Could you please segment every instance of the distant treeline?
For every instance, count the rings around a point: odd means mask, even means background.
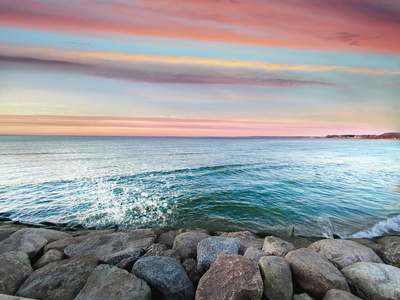
[[[379,135],[355,135],[351,134],[345,135],[327,135],[326,138],[331,138],[350,139],[400,139],[400,133],[389,132],[391,133],[386,133]]]

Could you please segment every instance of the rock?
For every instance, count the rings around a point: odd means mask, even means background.
[[[197,246],[197,263],[198,261],[197,267],[200,272],[203,273],[208,270],[212,263],[216,260],[218,256],[222,253],[238,254],[240,245],[239,239],[218,236],[214,236],[205,239],[199,242]]]
[[[282,257],[272,256],[264,256],[259,260],[258,264],[260,268],[262,277],[264,282],[264,294],[268,299],[283,300],[291,300],[293,295],[293,288],[292,277],[289,265]]]
[[[31,234],[40,236],[46,239],[49,243],[65,238],[70,237],[70,235],[64,232],[59,231],[55,230],[39,228],[25,228],[20,230],[13,234],[13,235],[20,236],[28,234]]]
[[[23,225],[13,224],[1,224],[0,227],[0,242],[7,238],[9,238],[12,234],[21,229],[25,228],[27,227]]]
[[[377,300],[400,299],[400,269],[396,267],[384,264],[368,262],[357,262],[341,270],[347,281],[356,295],[363,299],[372,300]]]
[[[343,291],[341,290],[333,289],[331,290],[330,290],[326,293],[324,298],[322,299],[325,300],[361,300],[360,298],[348,292]]]
[[[383,255],[384,248],[383,246],[372,241],[368,239],[364,238],[351,238],[353,239],[348,239],[350,240],[357,243],[372,249],[382,260],[384,257],[384,253]]]
[[[388,264],[398,267],[400,267],[400,237],[396,236],[388,236],[381,238],[377,241],[384,246],[383,255],[383,260]]]
[[[33,234],[18,234],[19,230],[7,238],[0,243],[0,254],[6,253],[12,251],[18,251],[26,253],[29,257],[31,259],[35,258],[40,252],[43,248],[49,241],[43,237],[39,235]]]
[[[162,256],[174,258],[178,260],[180,263],[180,258],[178,253],[175,250],[169,249],[163,244],[155,244],[151,245],[143,256],[143,257],[156,256]]]
[[[226,299],[261,299],[263,294],[263,283],[257,263],[240,255],[222,253],[203,276],[200,280],[198,286],[195,299],[198,300],[206,300],[211,299],[215,300]]]
[[[175,238],[177,235],[178,234],[177,231],[167,231],[169,232],[162,233],[157,240],[157,243],[164,244],[167,248],[171,249],[173,246],[173,245]]]
[[[197,285],[201,277],[201,273],[200,272],[197,268],[197,261],[193,259],[186,259],[182,264],[182,265],[186,272],[188,276],[192,282],[194,286],[198,286]]]
[[[90,275],[85,285],[78,295],[74,300],[105,300],[110,299],[129,300],[133,299],[142,300],[151,300],[151,290],[146,281],[145,281],[126,271],[114,266],[106,265],[100,265],[93,270],[93,271]]]
[[[258,263],[261,257],[266,256],[268,256],[264,251],[257,249],[253,247],[249,247],[244,254],[244,257],[251,259]]]
[[[86,254],[95,254],[100,261],[106,263],[116,265],[121,261],[126,258],[134,256],[138,256],[150,246],[155,241],[155,234],[153,229],[140,229],[129,232],[122,232],[107,234],[96,235],[90,237],[78,244],[70,245],[64,249],[64,253],[69,257],[73,257]]]
[[[70,237],[62,239],[52,242],[48,244],[44,247],[44,252],[46,252],[52,249],[55,249],[60,251],[64,251],[64,249],[68,246],[73,244],[77,244],[87,239],[90,236],[81,236],[77,237]]]
[[[183,261],[190,258],[196,258],[197,254],[197,245],[200,241],[209,237],[211,237],[209,235],[201,232],[193,231],[191,232],[185,232],[178,235],[176,237],[174,241],[173,247],[172,249],[176,251],[179,255],[182,261]]]
[[[118,267],[122,269],[126,270],[130,272],[134,264],[138,260],[142,257],[138,256],[131,256],[133,257],[129,257],[122,260],[117,264],[117,268]]]
[[[240,245],[239,254],[243,255],[248,248],[251,247],[261,250],[261,249],[263,245],[262,241],[258,240],[258,238],[248,231],[240,231],[238,232],[234,232],[222,233],[221,236],[224,237],[235,238],[240,240]]]
[[[175,258],[157,256],[148,257],[139,259],[134,265],[132,269],[132,273],[148,282],[150,286],[160,293],[160,297],[164,299],[191,299],[194,295],[194,289],[193,285],[181,264]],[[157,295],[153,296],[158,299]]]
[[[306,238],[298,236],[299,237],[287,237],[283,239],[285,240],[293,245],[296,249],[305,248],[306,248],[313,243],[313,242],[309,240]]]
[[[345,278],[333,264],[323,258],[313,250],[305,248],[302,248],[295,251],[291,251],[285,256],[285,260],[289,263],[292,274],[294,279],[300,287],[313,297],[318,298],[322,298],[327,291],[331,289],[340,289],[346,291],[350,291]]]
[[[264,242],[262,249],[267,255],[281,256],[282,257],[286,255],[287,253],[296,249],[293,245],[286,241],[277,237],[271,236],[266,236]]]
[[[383,262],[372,249],[348,240],[328,239],[324,239],[326,240],[321,240],[314,243],[307,248],[323,254],[339,269],[341,269],[352,264],[356,262],[362,261],[371,262],[384,263]]]
[[[27,253],[21,252],[12,251],[0,255],[0,292],[5,294],[14,295],[20,286],[29,276],[33,271]]]
[[[0,294],[0,300],[36,300],[34,299],[21,297],[13,296],[8,295]]]
[[[15,294],[19,296],[50,300],[73,300],[83,287],[92,271],[94,270],[98,262],[96,256],[92,255],[84,255],[51,263],[39,269],[32,273]]]
[[[55,249],[52,249],[47,252],[34,264],[33,269],[35,270],[41,268],[50,263],[61,260],[64,258],[64,253],[60,251]]]
[[[293,295],[293,300],[313,300],[315,299],[311,297],[306,293],[301,293],[303,294],[299,294]]]

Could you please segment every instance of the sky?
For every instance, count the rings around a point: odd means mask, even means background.
[[[0,134],[160,136],[324,136],[330,134],[378,134],[400,130],[400,0],[180,0],[0,0]]]

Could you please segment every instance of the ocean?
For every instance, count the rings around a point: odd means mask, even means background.
[[[102,229],[116,226],[125,229],[149,227],[192,228],[227,231],[248,230],[254,233],[288,236],[293,225],[296,235],[331,237],[334,233],[344,237],[369,237],[391,233],[400,233],[400,142],[395,140],[314,139],[308,138],[195,138],[115,137],[13,136],[0,136],[0,215],[15,220],[36,223],[45,221],[73,226],[80,225]]]

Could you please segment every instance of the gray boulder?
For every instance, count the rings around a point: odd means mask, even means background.
[[[303,293],[301,294],[297,294],[293,295],[293,300],[314,300],[314,298],[310,297],[307,293]]]
[[[6,253],[12,251],[18,251],[26,253],[29,257],[31,259],[35,258],[43,248],[49,241],[43,237],[39,235],[31,234],[27,234],[17,235],[18,231],[7,238],[0,243],[0,254]]]
[[[48,244],[44,247],[44,252],[46,252],[52,249],[55,249],[60,251],[64,251],[65,248],[70,245],[77,244],[89,238],[89,236],[80,236],[76,237],[69,237],[52,242]]]
[[[157,242],[157,243],[164,244],[167,248],[171,249],[173,246],[173,245],[175,238],[177,235],[178,234],[177,231],[170,231],[163,233],[158,237]]]
[[[400,269],[396,267],[384,264],[367,262],[357,262],[341,270],[347,281],[356,295],[363,299],[372,300],[385,300],[400,299]]]
[[[17,291],[16,295],[29,298],[52,300],[70,300],[74,299],[83,287],[91,273],[96,267],[98,262],[96,256],[92,255],[86,255],[51,263],[33,272]]]
[[[0,300],[36,300],[34,299],[21,297],[13,296],[2,294],[0,294]]]
[[[271,255],[275,256],[279,256],[284,257],[287,253],[296,249],[292,244],[280,238],[272,236],[269,236],[265,237],[264,242],[262,249],[267,255],[271,256]]]
[[[33,271],[28,257],[26,253],[22,252],[11,251],[0,255],[0,293],[2,293],[10,295],[14,295],[15,293],[25,280],[30,276]]]
[[[26,227],[25,225],[15,224],[0,224],[0,242],[9,237],[14,233],[17,231]]]
[[[200,272],[197,268],[197,264],[196,260],[192,259],[186,259],[182,264],[183,268],[184,268],[188,276],[194,285],[195,286],[197,286],[202,274]]]
[[[20,230],[13,234],[14,235],[19,236],[29,234],[38,235],[46,239],[49,243],[65,238],[70,237],[68,233],[55,230],[39,228],[25,228]]]
[[[183,261],[190,258],[196,258],[197,254],[197,244],[204,239],[205,239],[211,236],[207,234],[202,232],[194,231],[190,231],[192,232],[185,232],[178,235],[176,237],[174,241],[173,247],[172,249],[176,251],[179,255],[182,261]]]
[[[96,235],[90,237],[78,244],[70,245],[65,248],[64,253],[69,257],[73,257],[88,254],[95,254],[100,261],[106,263],[115,265],[127,257],[138,256],[148,248],[155,240],[155,232],[151,229],[140,229],[128,232],[122,232],[107,234]]]
[[[381,245],[370,240],[366,238],[351,238],[353,239],[348,239],[350,240],[357,243],[372,249],[382,260],[384,256],[383,252],[385,248]]]
[[[318,298],[322,298],[328,290],[334,289],[338,289],[350,292],[350,290],[345,278],[335,266],[313,250],[305,248],[302,248],[295,251],[291,251],[285,256],[285,260],[289,263],[292,274],[294,279],[300,287],[313,297]]]
[[[244,254],[244,257],[251,259],[258,263],[261,257],[266,256],[268,256],[264,251],[257,249],[253,247],[249,247]]]
[[[324,297],[323,300],[361,300],[360,298],[348,292],[342,291],[343,290],[332,289],[327,292]]]
[[[146,281],[145,281],[126,271],[114,266],[102,264],[96,267],[90,275],[85,285],[75,299],[76,300],[109,300],[114,299],[125,300],[129,300],[133,299],[138,300],[151,300],[151,290]]]
[[[34,264],[33,269],[35,270],[41,268],[50,263],[61,260],[64,258],[64,253],[60,251],[55,249],[52,249],[47,252]]]
[[[291,243],[296,249],[305,248],[306,248],[313,243],[313,242],[303,237],[297,236],[295,237],[288,237],[284,238],[287,242]]]
[[[292,277],[289,265],[282,257],[272,256],[264,256],[259,260],[258,264],[260,268],[262,277],[264,282],[264,294],[268,299],[281,300],[291,300],[293,295],[293,288]]]
[[[200,272],[203,273],[208,270],[212,263],[216,260],[218,256],[222,253],[238,254],[240,245],[240,241],[238,239],[218,236],[214,236],[203,240],[198,243],[197,248],[197,260],[198,262],[197,267]]]
[[[263,292],[263,284],[258,265],[252,260],[239,255],[222,253],[202,277],[199,282],[195,298],[197,300],[207,300],[211,299],[215,300],[230,299],[239,299],[258,300],[262,298]]]
[[[263,242],[260,240],[250,232],[248,231],[241,231],[237,232],[225,232],[221,234],[222,237],[226,237],[239,239],[240,241],[240,245],[239,254],[244,254],[249,247],[253,247],[257,249],[261,250],[262,246],[263,246]]]
[[[178,253],[175,250],[169,249],[163,244],[159,244],[157,243],[152,245],[151,245],[143,256],[143,257],[156,256],[162,256],[174,258],[178,260],[180,263],[180,258]]]
[[[311,244],[308,248],[317,252],[325,255],[339,270],[354,263],[362,261],[371,262],[384,263],[375,252],[371,249],[362,245],[349,240],[333,239],[324,239]]]
[[[383,256],[383,260],[387,263],[394,266],[399,267],[400,267],[400,237],[396,236],[388,236],[381,238],[378,240],[379,244],[384,246]]]
[[[162,299],[181,300],[194,298],[194,287],[192,283],[181,264],[176,259],[168,257],[158,256],[152,256],[139,259],[134,265],[132,269],[132,273],[148,282],[149,285],[157,291]]]

